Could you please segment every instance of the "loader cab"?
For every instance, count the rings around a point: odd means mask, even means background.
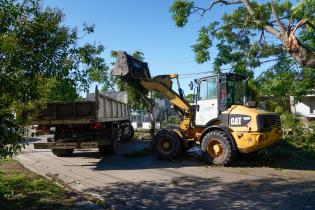
[[[244,76],[231,73],[222,73],[202,78],[197,81],[197,90],[196,105],[195,122],[196,126],[206,126],[213,121],[217,120],[220,113],[226,110],[233,105],[245,105],[247,98],[247,81]]]

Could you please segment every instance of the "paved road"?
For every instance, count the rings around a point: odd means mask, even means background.
[[[230,168],[208,166],[202,162],[192,158],[185,157],[180,160],[172,161],[161,161],[150,155],[139,157],[128,157],[124,154],[141,150],[149,145],[145,142],[138,141],[122,144],[119,152],[116,156],[101,157],[96,150],[76,151],[72,157],[59,158],[55,156],[48,150],[34,150],[32,143],[17,157],[24,166],[39,174],[46,176],[56,176],[76,190],[87,192],[105,201],[117,209],[287,209],[315,209],[315,164],[305,167],[303,163],[288,167],[286,169],[251,166],[245,162]]]

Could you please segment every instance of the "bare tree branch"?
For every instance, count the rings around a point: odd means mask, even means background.
[[[208,8],[195,7],[191,8],[193,9],[192,13],[194,13],[200,11],[201,11],[201,14],[199,15],[203,16],[206,12],[211,10],[215,5],[220,3],[225,5],[240,4],[243,2],[240,0],[216,0],[212,2]]]
[[[261,29],[260,40],[259,41],[260,45],[264,45],[262,44],[266,43],[264,31],[264,29]]]
[[[314,30],[315,30],[315,25],[313,24],[308,20],[306,23],[308,25]]]
[[[254,10],[253,9],[249,1],[247,0],[241,0],[244,4],[247,10],[252,17],[253,15],[254,22],[258,23],[256,24],[260,24],[262,23],[261,21],[256,19],[255,16]],[[279,39],[281,39],[281,33],[276,29],[272,26],[271,25],[267,25],[265,24],[263,28],[268,32],[272,34],[278,38]]]
[[[280,21],[289,17],[282,17],[280,18],[276,12],[275,6],[271,2],[271,9],[275,20],[270,22],[266,22],[261,20],[257,18],[253,7],[250,0],[214,0],[209,6],[208,8],[193,7],[192,13],[201,12],[202,17],[206,12],[211,10],[215,5],[220,4],[226,5],[239,4],[244,4],[244,5],[251,17],[252,21],[258,25],[262,29],[262,33],[259,42],[266,39],[264,35],[263,30],[271,34],[281,41],[284,46],[285,46],[287,51],[296,61],[304,66],[308,67],[315,68],[315,53],[306,47],[297,39],[295,35],[295,31],[304,24],[308,24],[311,28],[315,29],[314,24],[307,20],[302,20],[292,29],[292,24],[291,20],[290,20],[286,31],[284,24]],[[276,22],[278,24],[279,30],[272,25]]]
[[[280,20],[278,15],[277,14],[274,6],[272,2],[271,5],[272,13],[279,27],[282,34],[286,33],[285,32],[285,29],[281,21]]]
[[[208,10],[211,10],[213,6],[219,3],[226,5],[236,4],[240,4],[243,2],[239,0],[229,0],[231,1],[225,0],[216,0],[212,2],[208,8]]]

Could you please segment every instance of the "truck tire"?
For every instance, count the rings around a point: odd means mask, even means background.
[[[111,141],[111,145],[101,145],[97,146],[99,147],[99,153],[102,155],[112,155],[116,154],[116,153],[118,149],[118,132],[117,128],[114,128],[112,131]]]
[[[131,141],[133,139],[134,135],[134,130],[133,126],[129,125],[128,127],[128,131],[125,133],[124,131],[122,137],[122,141]]]
[[[205,135],[202,141],[201,148],[203,154],[207,160],[209,162],[212,164],[226,166],[230,165],[234,160],[236,156],[237,152],[237,150],[234,143],[232,142],[233,140],[229,138],[225,132],[220,130],[214,130],[209,132],[209,133]]]
[[[164,129],[157,132],[153,139],[152,146],[152,150],[155,155],[162,159],[172,159],[177,157],[180,153],[182,149],[181,139],[180,138],[176,132]]]
[[[57,156],[59,157],[63,157],[72,155],[74,151],[74,149],[52,149],[52,153]]]

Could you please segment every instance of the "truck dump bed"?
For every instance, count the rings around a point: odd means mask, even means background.
[[[121,92],[99,93],[97,90],[96,93],[92,93],[88,94],[85,101],[65,102],[52,102],[45,104],[43,109],[38,110],[36,115],[32,116],[29,120],[29,124],[51,125],[66,124],[86,124],[102,122],[112,122],[116,121],[129,120],[130,116],[129,108],[127,104],[127,99],[126,92]]]

